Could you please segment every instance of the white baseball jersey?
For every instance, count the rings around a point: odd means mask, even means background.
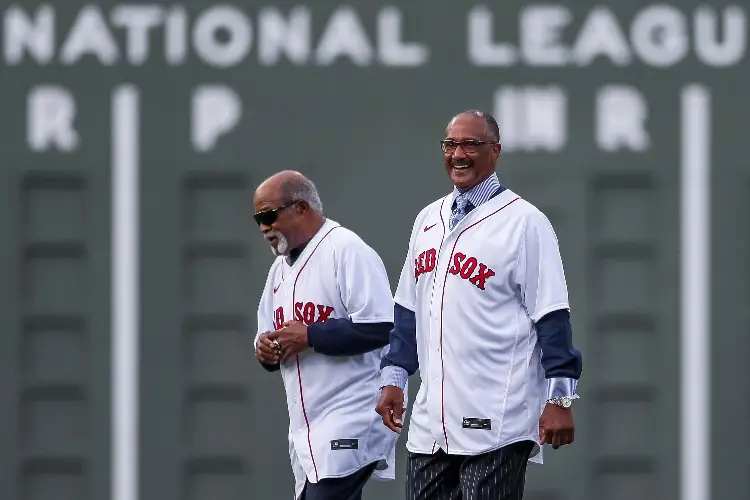
[[[537,443],[532,452],[532,461],[542,463],[539,441],[539,419],[545,403],[547,385],[541,363],[541,352],[533,323],[552,310],[568,309],[567,288],[556,236],[547,218],[532,205],[510,190],[506,190],[470,212],[450,231],[448,224],[451,213],[452,195],[434,202],[421,211],[415,220],[408,252],[395,297],[397,303],[415,312],[419,367],[422,383],[415,400],[409,425],[407,448],[413,452],[430,454],[441,448],[449,454],[472,455],[491,451],[520,440],[531,440]]]
[[[379,365],[385,348],[359,355],[351,356],[325,356],[310,349],[284,362],[280,368],[286,393],[290,423],[289,432],[289,453],[295,480],[295,495],[299,498],[307,478],[313,484],[322,479],[346,476],[371,463],[379,462],[374,477],[385,480],[394,479],[395,446],[398,435],[385,427],[375,409],[380,393]],[[258,309],[258,334],[280,328],[284,321],[299,320],[307,324],[325,321],[330,318],[349,318],[355,323],[393,322],[393,300],[385,267],[379,255],[354,233],[328,219],[291,267],[285,257],[278,257],[271,266]]]

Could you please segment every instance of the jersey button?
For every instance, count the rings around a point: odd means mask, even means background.
[[[293,398],[292,403],[292,404],[296,405],[297,403],[297,398]]]

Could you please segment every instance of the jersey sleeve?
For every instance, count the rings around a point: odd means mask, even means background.
[[[565,275],[557,238],[551,223],[544,214],[538,211],[533,211],[528,217],[526,222],[519,253],[516,279],[521,292],[523,303],[530,318],[536,322],[548,313],[560,309],[569,309],[568,295]]]
[[[393,322],[393,300],[385,266],[382,260],[375,250],[359,239],[354,239],[345,243],[336,260],[337,272],[337,282],[341,299],[350,319],[354,323],[364,323]]]
[[[274,331],[273,322],[273,308],[269,291],[271,284],[271,278],[274,273],[275,266],[272,266],[268,273],[264,287],[259,302],[257,310],[257,329],[254,341],[254,346],[256,345],[259,337],[262,333]]]
[[[394,298],[395,302],[404,308],[415,313],[416,310],[416,282],[414,278],[414,268],[413,249],[415,238],[415,229],[420,218],[419,215],[415,221],[411,233],[404,263],[402,268]]]

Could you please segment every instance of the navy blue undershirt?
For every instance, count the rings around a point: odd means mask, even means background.
[[[320,323],[314,323],[307,326],[308,346],[318,353],[329,356],[352,356],[366,353],[383,347],[389,344],[390,334],[394,327],[394,323],[389,322],[369,323],[356,323],[346,318],[336,318]],[[304,245],[289,253],[290,264],[292,264],[304,249]],[[279,364],[268,365],[261,362],[260,364],[268,371],[279,371]]]
[[[541,363],[545,373],[545,378],[569,378],[579,380],[582,370],[582,357],[580,352],[573,347],[570,315],[568,310],[559,310],[548,313],[536,323],[537,336],[542,350]],[[387,366],[397,366],[406,370],[409,375],[413,375],[418,369],[418,361],[416,341],[416,320],[414,312],[395,303],[394,314],[395,325],[391,334],[389,351],[381,361],[381,369]],[[506,189],[502,185],[491,195],[492,199]]]
[[[388,322],[374,323],[354,323],[350,319],[334,318],[321,323],[314,323],[307,326],[308,344],[315,352],[329,356],[352,356],[366,353],[383,347],[389,344],[390,335],[395,323]],[[279,369],[279,364],[269,365],[260,363],[265,369],[272,372]]]
[[[573,347],[569,310],[557,310],[547,314],[536,323],[536,329],[542,352],[541,364],[545,372],[545,378],[566,378],[579,379],[582,371],[582,358],[580,352]],[[390,349],[381,362],[381,369],[387,366],[397,366],[403,368],[411,377],[419,368],[416,341],[416,322],[415,313],[396,303],[394,310],[395,325],[390,335]]]
[[[416,340],[416,322],[415,313],[395,303],[394,312],[394,323],[355,323],[348,319],[330,319],[322,323],[315,323],[308,326],[308,346],[320,354],[331,356],[350,356],[366,353],[390,344],[389,352],[381,360],[381,368],[391,365],[405,369],[410,376],[418,371],[418,362]],[[566,378],[579,379],[582,371],[582,358],[580,352],[573,347],[572,332],[569,310],[557,310],[547,314],[536,323],[536,329],[542,352],[541,362],[546,378]],[[289,254],[291,263],[298,257],[304,246]],[[260,364],[268,371],[278,371],[279,365]],[[492,197],[503,191],[502,186]]]

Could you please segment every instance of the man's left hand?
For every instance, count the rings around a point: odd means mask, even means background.
[[[272,341],[277,341],[280,347],[281,357],[282,362],[304,351],[309,347],[308,342],[307,326],[299,321],[289,321],[283,323],[282,328],[269,334],[268,338]]]
[[[574,422],[572,410],[569,408],[564,408],[548,402],[545,407],[541,416],[539,425],[540,439],[542,445],[547,444],[551,444],[554,450],[562,446],[570,444],[574,441]]]

